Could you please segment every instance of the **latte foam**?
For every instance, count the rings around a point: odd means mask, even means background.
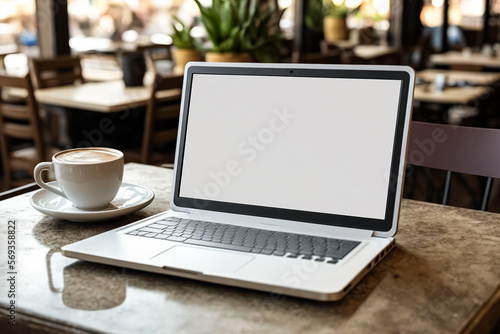
[[[120,156],[110,151],[99,149],[83,149],[81,150],[73,150],[61,153],[55,156],[55,159],[62,162],[73,163],[85,163],[83,164],[99,163],[111,161],[118,159]]]

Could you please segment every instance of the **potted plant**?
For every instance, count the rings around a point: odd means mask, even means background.
[[[275,62],[279,56],[279,43],[282,38],[279,28],[279,21],[284,11],[277,11],[271,7],[265,8],[259,5],[259,0],[212,0],[212,7],[203,7],[199,0],[195,1],[200,10],[200,18],[207,32],[211,44],[205,56],[207,61],[227,61],[231,62],[256,60],[263,62]]]
[[[192,27],[188,27],[178,18],[174,15],[174,19],[178,24],[180,26],[176,26],[175,21],[172,25],[174,33],[171,36],[173,44],[175,48],[173,51],[173,56],[175,63],[175,71],[183,72],[186,64],[191,61],[198,61],[202,60],[201,52],[197,48],[197,43],[191,35],[191,31]]]
[[[345,3],[337,4],[332,0],[325,0],[324,5],[324,11],[323,27],[325,40],[329,41],[346,40],[348,37],[348,32],[346,22],[346,18],[351,14],[357,11],[360,7],[353,8],[349,8]]]

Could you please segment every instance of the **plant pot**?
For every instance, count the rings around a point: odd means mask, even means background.
[[[205,54],[205,58],[207,62],[254,62],[254,60],[252,56],[248,53],[234,53],[228,52],[222,53],[212,52],[208,52]]]
[[[348,32],[345,18],[341,18],[330,16],[326,16],[323,21],[324,29],[324,34],[325,40],[329,41],[346,40],[348,37]]]
[[[195,49],[174,49],[173,51],[173,55],[175,63],[175,69],[173,69],[177,72],[183,72],[185,67],[188,62],[193,61],[199,61],[203,60],[200,51],[199,51]]]
[[[123,75],[123,79],[125,86],[130,87],[143,85],[144,76],[146,72],[146,66],[144,57],[142,53],[123,53],[119,56]]]

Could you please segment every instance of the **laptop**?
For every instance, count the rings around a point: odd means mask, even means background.
[[[190,63],[185,69],[170,210],[63,247],[62,254],[72,258],[215,283],[323,301],[340,300],[393,248],[401,202],[415,74],[410,67],[401,66],[222,63]]]

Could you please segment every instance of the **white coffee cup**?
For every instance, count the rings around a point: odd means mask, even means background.
[[[37,184],[42,188],[65,198],[72,202],[77,208],[85,210],[96,210],[106,208],[116,195],[122,182],[124,165],[124,157],[122,152],[111,148],[93,147],[89,148],[80,148],[63,151],[56,153],[52,158],[52,162],[43,162],[38,164],[34,170],[34,177]],[[46,183],[42,180],[41,174],[45,169],[53,172],[60,188]]]
[[[434,83],[435,91],[441,92],[442,91],[445,89],[447,78],[445,74],[436,74]]]

